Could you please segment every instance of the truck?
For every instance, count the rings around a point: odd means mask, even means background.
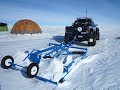
[[[73,26],[66,26],[65,31],[64,41],[67,42],[71,41],[71,39],[72,41],[74,37],[78,40],[76,41],[82,42],[83,41],[87,41],[88,42],[88,46],[95,46],[96,44],[96,40],[99,40],[100,38],[100,34],[99,29],[97,24],[95,24],[91,17],[84,17],[80,18],[77,18],[73,24],[71,25]]]

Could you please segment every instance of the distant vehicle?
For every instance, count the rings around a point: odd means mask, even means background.
[[[65,34],[64,41],[67,42],[71,41],[75,36],[79,42],[80,40],[80,42],[83,41],[87,41],[88,42],[88,46],[95,46],[96,44],[96,40],[99,40],[100,38],[100,34],[98,26],[97,28],[98,25],[93,22],[92,18],[88,17],[85,17],[81,18],[77,18],[77,21],[76,19],[72,26],[66,26],[65,30]]]
[[[8,28],[7,23],[4,23],[0,22],[0,32],[7,31],[8,31]]]

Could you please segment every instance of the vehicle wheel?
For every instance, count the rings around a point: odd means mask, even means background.
[[[13,57],[11,56],[6,56],[2,59],[1,63],[1,67],[5,69],[8,69],[13,65],[14,61]]]
[[[67,43],[73,40],[74,36],[73,35],[69,35],[65,34],[64,41]]]
[[[64,39],[65,42],[69,41],[69,38],[67,34],[65,34]]]
[[[94,38],[90,38],[88,41],[88,46],[95,46],[96,44],[96,37],[92,37]]]
[[[96,40],[99,40],[100,39],[100,35],[99,31],[96,35]]]
[[[29,78],[33,78],[37,75],[39,68],[38,64],[36,63],[32,63],[28,66],[27,71],[27,75]]]

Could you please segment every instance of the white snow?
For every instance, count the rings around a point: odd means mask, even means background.
[[[51,80],[54,81],[58,82],[61,78],[62,76],[63,69],[63,65],[61,61],[60,60],[60,59],[55,58],[53,59],[42,62],[42,65],[40,65],[39,75],[43,77]]]
[[[5,70],[0,67],[0,90],[29,90],[120,90],[120,39],[116,39],[116,37],[120,37],[120,31],[116,29],[112,30],[112,29],[108,30],[102,29],[99,31],[101,32],[100,39],[97,43],[95,47],[89,47],[84,43],[75,42],[74,46],[83,47],[89,48],[88,49],[88,53],[86,58],[80,61],[68,75],[65,79],[66,81],[63,83],[56,86],[48,82],[44,82],[38,79],[34,78],[32,79],[26,78],[22,72],[17,70],[10,70],[12,69]],[[31,62],[26,62],[22,63],[22,61],[25,57],[27,54],[24,53],[26,50],[31,51],[34,49],[39,49],[46,48],[49,42],[56,43],[61,43],[64,37],[64,27],[42,27],[43,34],[27,35],[12,35],[6,32],[4,32],[0,33],[0,60],[6,55],[11,55],[15,58],[15,63],[20,63],[22,66]],[[40,69],[38,75],[39,76],[43,76],[52,80],[56,80],[57,82],[58,78],[60,78],[62,70],[62,64],[60,61],[60,57],[59,59],[55,58],[50,60],[45,60],[39,65]],[[74,57],[68,56],[67,59],[69,60],[74,59]],[[76,60],[78,59],[79,61],[79,56]]]

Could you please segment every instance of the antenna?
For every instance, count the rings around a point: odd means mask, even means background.
[[[86,22],[85,26],[87,26],[87,8],[86,11]]]
[[[87,8],[86,10],[86,19],[87,17]]]

